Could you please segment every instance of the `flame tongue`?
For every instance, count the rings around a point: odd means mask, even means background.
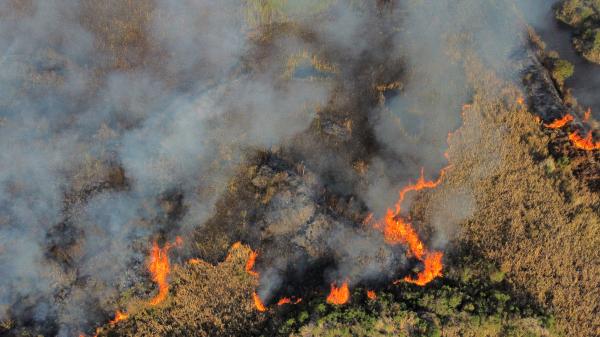
[[[421,286],[425,285],[437,277],[442,275],[442,268],[443,270],[442,260],[443,254],[440,252],[429,252],[423,261],[424,265],[424,270],[418,273],[416,278],[405,277],[404,280],[407,282],[415,284]]]
[[[569,140],[573,143],[576,148],[588,151],[600,150],[600,142],[594,142],[593,138],[592,131],[589,131],[585,138],[581,137],[578,132],[574,132],[569,135]]]
[[[248,274],[255,277],[259,277],[259,273],[255,271],[254,272],[254,268],[258,255],[255,251],[251,251],[250,255],[246,263],[245,269]]]
[[[288,304],[297,304],[301,302],[302,300],[302,298],[296,298],[294,301],[292,298],[286,297],[282,297],[277,303],[278,306],[280,306]]]
[[[149,270],[152,275],[152,279],[157,285],[159,290],[156,296],[149,301],[149,304],[153,306],[157,305],[165,300],[168,295],[169,289],[167,278],[170,272],[170,264],[168,256],[168,252],[172,247],[176,247],[182,245],[182,239],[178,237],[175,244],[168,243],[161,249],[156,241],[153,244],[148,265]]]
[[[256,309],[261,312],[265,312],[267,309],[263,302],[262,301],[259,296],[256,292],[253,292],[253,299]]]
[[[120,321],[127,319],[129,316],[129,314],[117,310],[115,314],[115,318],[113,320],[109,321],[109,324],[115,324]]]
[[[394,209],[389,208],[383,220],[375,223],[374,227],[383,231],[385,241],[389,244],[404,244],[408,246],[409,253],[424,264],[424,270],[419,273],[416,279],[405,277],[405,281],[422,286],[426,284],[437,277],[442,275],[442,261],[443,253],[439,252],[429,252],[410,223],[401,217],[402,205],[408,192],[419,191],[425,189],[434,188],[440,184],[447,167],[441,170],[439,179],[435,181],[425,180],[423,169],[416,183],[405,186],[399,193],[399,198],[395,205]]]
[[[348,302],[350,297],[350,293],[348,285],[348,282],[344,282],[341,287],[338,288],[335,283],[331,283],[331,289],[330,293],[326,299],[328,303],[336,305],[340,305],[344,304]]]
[[[554,120],[554,121],[549,124],[545,124],[546,128],[556,129],[561,128],[570,122],[574,120],[574,117],[570,114],[566,113],[562,118]]]

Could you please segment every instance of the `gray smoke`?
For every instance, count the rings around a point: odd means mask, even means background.
[[[248,149],[268,148],[306,129],[314,116],[317,105],[323,105],[329,94],[327,84],[308,82],[282,83],[274,74],[285,65],[274,63],[259,70],[247,69],[242,59],[251,49],[241,1],[175,1],[139,2],[139,8],[153,11],[143,28],[110,26],[111,31],[103,33],[101,25],[113,15],[131,21],[130,12],[124,3],[80,1],[38,0],[30,3],[4,2],[0,5],[0,47],[4,51],[0,58],[0,210],[0,267],[2,274],[0,297],[0,321],[12,317],[39,327],[42,334],[55,331],[62,336],[71,336],[101,322],[100,310],[110,310],[119,292],[140,281],[148,242],[159,233],[184,233],[201,224],[211,213],[214,202]],[[119,40],[109,34],[128,29],[151,47],[141,46],[123,51],[118,49]],[[173,206],[183,208],[183,218],[171,219]]]
[[[460,110],[471,94],[464,72],[465,51],[476,51],[485,63],[508,77],[515,76],[510,59],[521,40],[509,1],[337,1],[322,15],[295,15],[297,34],[277,34],[265,49],[263,43],[272,32],[248,19],[244,0],[139,0],[132,9],[124,1],[62,0],[8,1],[0,3],[0,250],[0,320],[17,317],[21,323],[69,337],[100,323],[107,311],[111,311],[119,292],[143,281],[145,250],[152,239],[190,233],[214,214],[214,205],[249,152],[287,145],[296,146],[294,154],[305,158],[310,167],[304,177],[296,177],[264,207],[263,235],[282,247],[292,242],[299,249],[271,258],[261,277],[261,297],[268,299],[281,287],[290,263],[298,274],[324,257],[334,259],[334,266],[325,271],[327,281],[349,280],[353,284],[391,278],[408,263],[402,248],[386,246],[380,232],[359,226],[356,220],[323,207],[319,190],[329,189],[345,197],[354,214],[372,212],[379,216],[396,201],[398,190],[425,168],[426,177],[433,179],[445,164],[446,135],[460,125]],[[432,215],[433,247],[442,248],[460,223],[473,212],[470,191],[454,191]],[[289,54],[319,55],[337,66],[337,72],[316,80],[286,78]],[[324,137],[353,149],[350,158],[310,137],[309,126],[318,119]],[[369,98],[376,86],[394,81],[403,83],[381,106]],[[352,123],[316,111],[329,105],[374,134],[369,136],[352,129]],[[366,183],[359,184],[353,160],[360,155],[367,157]],[[373,137],[378,153],[370,154],[361,139]],[[269,19],[274,26],[286,23],[276,14]],[[301,134],[307,143],[293,142]]]

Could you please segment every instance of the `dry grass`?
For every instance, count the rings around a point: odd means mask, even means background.
[[[139,303],[130,306],[131,314],[128,319],[113,326],[107,325],[98,336],[204,336],[208,337],[254,335],[266,316],[255,311],[251,295],[257,284],[257,280],[245,272],[245,264],[250,252],[249,248],[242,246],[231,248],[227,260],[215,266],[202,262],[188,262],[175,266],[171,278],[171,293],[165,302],[155,307],[148,307]]]
[[[599,195],[588,190],[584,184],[575,179],[568,165],[555,170],[548,170],[548,161],[553,161],[547,150],[549,137],[526,109],[515,102],[519,96],[517,89],[497,79],[476,62],[471,62],[467,70],[476,92],[472,107],[466,111],[464,125],[451,140],[450,153],[452,168],[443,186],[434,192],[436,198],[457,189],[469,188],[472,192],[477,205],[475,215],[465,224],[458,236],[456,244],[471,247],[473,251],[498,263],[516,288],[531,296],[542,306],[554,312],[568,336],[592,336],[600,334],[600,318],[597,313],[600,308],[600,238]]]

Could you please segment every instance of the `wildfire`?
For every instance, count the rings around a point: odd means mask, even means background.
[[[554,120],[554,121],[549,124],[544,124],[547,128],[556,129],[561,128],[567,124],[574,120],[574,118],[572,115],[567,113],[562,118]]]
[[[258,258],[258,253],[251,251],[250,255],[246,263],[245,269],[247,273],[255,277],[259,277],[259,273],[255,271],[254,272],[254,267],[256,260],[257,256]]]
[[[336,305],[340,305],[344,304],[348,302],[350,297],[350,293],[348,285],[348,282],[344,282],[341,287],[338,288],[334,283],[331,284],[331,288],[330,293],[327,298],[326,301],[331,304]]]
[[[153,244],[148,265],[149,270],[152,275],[152,279],[158,286],[159,290],[157,295],[149,301],[149,304],[153,306],[157,305],[165,300],[168,295],[169,289],[167,278],[170,272],[170,265],[168,255],[168,251],[173,247],[177,247],[182,245],[182,239],[178,236],[174,244],[168,243],[161,249],[156,241]]]
[[[600,148],[600,142],[594,142],[593,138],[592,131],[588,132],[585,138],[582,138],[576,130],[569,135],[569,140],[573,143],[576,148],[588,151],[599,150]]]
[[[299,298],[295,300],[291,300],[293,299],[287,297],[283,297],[278,301],[277,305],[280,306],[288,304],[297,304],[301,302],[302,300],[302,298]]]
[[[443,253],[439,252],[431,252],[426,255],[424,260],[422,260],[424,265],[424,270],[418,273],[417,278],[405,277],[404,281],[415,284],[421,286],[425,285],[437,277],[442,275],[443,264],[442,263]]]
[[[265,312],[267,309],[266,307],[256,292],[253,292],[253,299],[256,309],[261,312]]]
[[[419,191],[428,188],[434,188],[440,184],[445,172],[446,168],[440,171],[440,177],[435,181],[431,181],[425,180],[423,169],[416,183],[405,186],[399,193],[399,199],[396,203],[394,209],[388,209],[382,222],[375,223],[374,227],[383,230],[384,238],[388,244],[406,244],[411,255],[423,262],[425,269],[418,274],[416,279],[408,278],[403,279],[408,282],[423,286],[437,277],[442,275],[442,261],[443,254],[440,252],[429,252],[410,223],[401,217],[401,211],[402,204],[408,192]]]
[[[388,208],[386,214],[383,219],[377,221],[373,224],[374,228],[383,231],[385,241],[389,244],[403,244],[407,245],[409,254],[413,256],[424,264],[424,270],[418,273],[417,278],[405,277],[403,281],[423,286],[442,274],[443,266],[442,262],[443,252],[434,251],[430,252],[422,242],[412,224],[402,217],[402,205],[408,193],[437,187],[441,182],[450,165],[440,169],[438,180],[426,180],[424,176],[424,171],[422,168],[417,183],[409,184],[400,190],[398,200],[393,208]],[[465,111],[471,107],[470,103],[462,106],[462,115],[464,120]],[[449,142],[454,133],[450,132],[447,138]],[[368,222],[373,218],[370,214],[365,221]],[[449,157],[447,150],[443,155],[448,159]],[[519,105],[525,101],[518,101]]]
[[[115,314],[115,318],[114,319],[109,321],[109,324],[115,324],[120,321],[125,320],[129,317],[129,314],[117,310]]]
[[[371,300],[376,300],[377,296],[375,292],[376,291],[371,290],[367,290],[367,297]]]

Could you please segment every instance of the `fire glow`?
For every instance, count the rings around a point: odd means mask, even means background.
[[[292,298],[284,297],[278,301],[277,305],[280,306],[288,304],[297,304],[301,302],[303,300],[300,298],[298,298],[294,300]]]
[[[255,277],[259,277],[259,274],[255,271],[254,270],[254,266],[256,262],[256,258],[258,257],[258,253],[251,251],[250,255],[246,263],[245,269],[248,274]]]
[[[399,198],[394,207],[388,209],[384,218],[376,222],[373,226],[383,232],[385,241],[389,244],[393,245],[398,244],[405,244],[408,248],[408,253],[424,264],[424,268],[415,278],[405,277],[404,281],[421,286],[425,285],[434,279],[442,275],[442,271],[443,267],[442,263],[443,253],[435,251],[430,252],[425,246],[410,223],[401,216],[402,204],[409,192],[418,191],[437,187],[441,182],[446,168],[441,170],[440,177],[434,181],[429,181],[424,178],[424,171],[422,170],[419,178],[416,183],[407,185],[399,191]]]
[[[577,131],[576,131],[569,134],[569,139],[573,144],[576,148],[587,151],[600,150],[600,142],[594,142],[593,137],[592,131],[588,132],[585,138],[581,137]]]
[[[329,303],[335,305],[340,305],[344,304],[348,302],[350,297],[350,293],[349,289],[348,282],[343,282],[342,286],[338,288],[335,283],[332,283],[330,292],[326,300],[328,304]]]
[[[256,309],[261,312],[265,312],[267,309],[263,302],[262,301],[259,296],[256,292],[253,292],[253,299]]]
[[[149,305],[155,306],[163,302],[167,298],[169,291],[168,276],[170,272],[170,264],[168,256],[168,251],[174,247],[178,247],[182,245],[182,239],[178,236],[174,244],[168,243],[161,249],[156,241],[153,243],[148,264],[148,269],[152,276],[152,280],[158,285],[158,292],[156,296],[149,301]]]
[[[375,291],[371,290],[367,290],[367,297],[371,300],[375,300],[377,299],[377,295],[376,295]]]
[[[109,321],[109,324],[115,324],[119,322],[120,321],[126,320],[129,316],[130,315],[119,310],[117,310],[115,314],[115,315],[114,319]]]
[[[562,118],[554,120],[554,121],[550,123],[544,125],[548,128],[555,129],[563,128],[562,127],[574,120],[574,117],[570,114],[566,113]]]

